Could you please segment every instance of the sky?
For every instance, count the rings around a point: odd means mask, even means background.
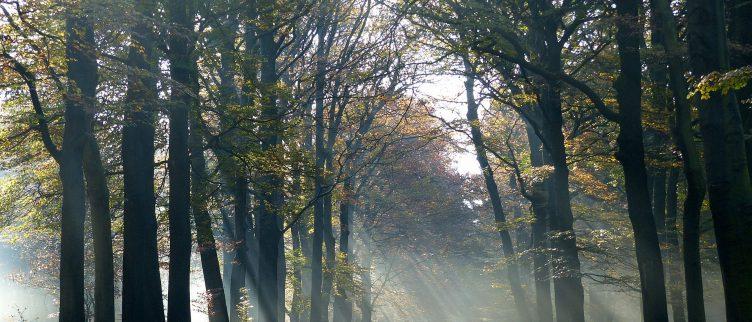
[[[456,75],[435,75],[426,79],[426,81],[416,86],[416,96],[433,101],[437,109],[437,115],[449,121],[465,118],[466,102],[464,84],[464,79]],[[468,145],[463,146],[465,151],[457,151],[452,153],[452,165],[455,170],[462,174],[481,174],[472,146]],[[458,134],[456,138],[461,139],[463,135]]]

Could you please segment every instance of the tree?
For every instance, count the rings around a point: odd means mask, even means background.
[[[732,321],[740,321],[750,315],[752,296],[752,280],[746,278],[742,272],[752,265],[752,259],[744,249],[751,243],[749,230],[752,213],[752,188],[748,171],[744,138],[740,115],[736,99],[733,92],[713,92],[707,97],[700,97],[698,103],[700,126],[703,142],[708,192],[724,286],[727,318]],[[724,18],[724,1],[698,1],[692,0],[687,2],[687,7],[689,55],[692,74],[696,77],[701,77],[712,72],[721,72],[728,69],[729,65]]]
[[[127,75],[128,85],[125,99],[127,108],[125,122],[122,132],[123,198],[123,292],[122,308],[124,321],[140,321],[144,320],[163,321],[164,317],[157,245],[157,223],[155,211],[154,165],[155,153],[155,130],[154,125],[158,107],[157,78],[157,56],[153,31],[155,3],[149,0],[135,2],[135,10],[139,17],[131,28],[132,44],[128,52],[128,61],[131,72]]]
[[[168,298],[168,321],[190,321],[190,281],[189,283],[191,246],[190,211],[190,161],[188,145],[189,137],[188,119],[191,111],[197,108],[195,96],[198,91],[197,68],[194,54],[195,40],[193,33],[193,20],[196,13],[196,4],[193,0],[186,3],[179,1],[170,1],[167,6],[168,19],[173,26],[169,36],[169,51],[171,86],[171,104],[169,108],[170,131],[169,136],[169,154],[168,163],[170,192],[169,197],[170,259]]]
[[[619,149],[616,157],[622,165],[624,173],[629,215],[635,237],[636,253],[640,274],[643,316],[645,321],[668,321],[663,265],[656,226],[653,217],[647,181],[641,113],[641,65],[639,49],[641,30],[639,20],[640,1],[622,0],[616,1],[617,19],[617,33],[616,38],[619,49],[620,73],[614,85],[617,92],[617,101],[619,105],[619,135],[617,141]]]
[[[63,193],[61,224],[60,273],[60,320],[77,321],[85,319],[84,304],[84,236],[85,196],[83,166],[83,154],[86,143],[86,109],[90,110],[95,102],[96,89],[98,76],[95,59],[91,51],[94,46],[94,29],[88,18],[88,7],[77,7],[67,13],[66,24],[66,59],[68,67],[67,74],[68,80],[65,104],[65,117],[66,123],[60,155],[60,177]]]
[[[465,88],[467,99],[467,119],[470,124],[472,141],[476,151],[476,157],[479,165],[483,173],[484,180],[489,197],[491,201],[495,220],[498,232],[502,241],[502,249],[503,255],[506,259],[511,261],[508,268],[509,280],[520,320],[531,321],[526,296],[521,286],[518,266],[516,262],[514,248],[503,209],[497,185],[494,176],[492,168],[490,167],[482,134],[480,127],[478,116],[478,104],[474,96],[475,86],[474,76],[475,72],[473,67],[468,57],[463,57],[463,61],[466,75]]]

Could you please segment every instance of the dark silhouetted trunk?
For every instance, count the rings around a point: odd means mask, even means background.
[[[675,110],[674,138],[682,156],[683,168],[687,184],[687,195],[683,205],[683,247],[682,254],[684,264],[687,308],[687,317],[690,322],[700,322],[705,321],[702,278],[700,256],[700,229],[699,225],[700,213],[706,190],[705,177],[699,150],[694,141],[694,132],[692,128],[692,120],[691,107],[687,98],[688,90],[688,85],[684,75],[686,71],[682,49],[678,42],[678,35],[675,21],[669,0],[650,0],[651,8],[656,20],[660,22],[662,33],[662,43],[669,69],[669,84],[674,98]]]
[[[331,299],[333,287],[334,277],[336,270],[336,250],[335,239],[332,224],[332,211],[333,203],[331,193],[326,193],[322,198],[324,203],[323,220],[323,226],[325,254],[325,261],[322,282],[322,303],[325,307],[322,311],[322,321],[329,321],[329,306]],[[325,167],[324,190],[329,191],[333,186],[332,178],[328,175],[332,173],[332,164],[333,160],[331,149],[325,148]],[[329,127],[329,131],[333,130]]]
[[[260,320],[267,322],[275,322],[285,318],[278,316],[279,295],[278,288],[280,278],[278,266],[281,254],[279,245],[282,241],[280,212],[282,205],[282,179],[275,169],[265,169],[259,180],[259,189],[256,193],[259,199],[257,206],[257,224],[259,251],[258,278],[258,289]],[[276,68],[278,45],[274,39],[275,29],[270,25],[273,21],[262,21],[259,31],[259,48],[262,61],[260,77],[261,107],[261,117],[264,121],[260,127],[261,151],[271,158],[277,153],[282,142],[280,136],[282,119],[277,104],[277,93],[274,87],[278,79]],[[272,1],[261,1],[259,5],[259,12],[266,10],[273,10]]]
[[[540,103],[543,121],[539,130],[550,162],[554,169],[549,186],[549,219],[551,235],[550,242],[552,248],[556,249],[552,267],[552,275],[554,286],[556,320],[576,322],[584,321],[584,294],[571,204],[569,186],[569,174],[563,130],[563,119],[561,101],[561,82],[557,80],[547,79],[540,90]],[[541,0],[529,1],[533,18],[533,32],[537,39],[535,48],[538,52],[538,62],[549,71],[555,73],[562,73],[561,45],[557,39],[559,23],[550,12],[554,11],[550,2]]]
[[[209,320],[218,322],[229,320],[217,251],[215,239],[213,234],[211,217],[208,210],[208,203],[210,182],[207,174],[205,158],[203,152],[203,135],[201,129],[201,111],[197,109],[192,111],[191,124],[192,129],[189,140],[191,159],[191,206],[196,229],[196,240],[201,262],[207,299],[207,313]]]
[[[242,296],[242,288],[245,287],[246,275],[246,266],[243,265],[241,257],[248,252],[246,242],[246,232],[248,229],[247,223],[248,211],[248,183],[246,179],[239,176],[233,184],[234,204],[234,224],[235,228],[234,245],[234,258],[232,262],[231,285],[231,319],[234,321],[242,321],[241,317],[245,317],[247,313],[242,311],[239,306]]]
[[[668,246],[667,256],[668,260],[669,280],[668,288],[669,294],[669,300],[672,310],[673,322],[680,322],[686,321],[685,308],[683,293],[684,284],[682,276],[681,257],[680,258],[681,251],[679,241],[679,232],[677,224],[678,192],[678,182],[680,170],[676,168],[672,168],[669,172],[667,185],[666,204],[665,239]]]
[[[168,161],[169,183],[169,219],[170,241],[168,299],[168,321],[181,322],[190,321],[190,268],[191,246],[190,209],[190,162],[188,146],[189,132],[188,123],[189,111],[197,107],[195,95],[197,95],[196,63],[193,54],[194,43],[193,20],[195,13],[194,1],[184,1],[170,0],[167,5],[167,11],[171,25],[169,40],[169,51],[171,86],[171,93],[169,111],[169,142]]]
[[[551,270],[554,282],[555,304],[557,320],[562,321],[584,321],[584,291],[582,285],[579,256],[578,255],[569,188],[569,170],[566,158],[565,140],[562,130],[563,122],[561,106],[560,86],[559,82],[551,82],[544,90],[542,105],[548,121],[543,130],[548,146],[548,152],[554,169],[550,190],[550,229],[553,236],[550,240],[552,247],[556,249],[554,265]],[[560,70],[560,59],[552,59],[557,62]]]
[[[629,216],[634,233],[638,268],[640,274],[643,320],[648,321],[668,321],[664,275],[660,247],[655,223],[652,212],[644,156],[643,134],[641,114],[641,65],[639,49],[642,28],[638,20],[640,1],[634,0],[616,0],[617,15],[617,40],[621,70],[614,86],[617,92],[617,101],[619,105],[619,135],[617,139],[618,150],[616,157],[623,166]]]
[[[530,201],[532,205],[532,210],[535,220],[531,227],[531,246],[533,250],[533,272],[536,294],[536,315],[539,322],[548,322],[553,321],[553,312],[551,294],[551,274],[549,266],[548,244],[546,238],[548,218],[548,208],[547,201],[549,193],[547,187],[551,183],[549,178],[545,182],[535,183],[533,187],[533,197]],[[530,151],[530,159],[532,167],[539,167],[544,166],[543,147],[540,139],[532,127],[528,124],[526,130]]]
[[[349,261],[351,257],[350,244],[350,229],[352,221],[351,214],[355,196],[353,188],[353,177],[350,176],[345,179],[343,186],[343,194],[340,203],[340,214],[339,219],[340,223],[339,250],[342,261],[345,265],[349,265]],[[347,275],[342,278],[337,278],[338,282],[335,297],[334,312],[333,314],[335,322],[348,322],[352,321],[353,316],[353,304],[350,296],[353,282],[352,277],[349,273],[349,267],[342,273]],[[345,281],[345,285],[340,284]]]
[[[86,118],[84,123],[85,141],[83,148],[83,169],[86,182],[86,193],[90,211],[93,236],[95,269],[94,305],[94,320],[98,322],[114,321],[115,317],[114,298],[114,273],[113,256],[109,191],[107,183],[106,170],[102,162],[99,146],[95,134],[95,116],[96,90],[88,93],[81,92],[83,102],[90,105],[85,108]],[[88,51],[89,59],[93,59],[94,43],[81,43],[83,49]],[[96,66],[92,65],[94,69],[87,71],[95,81],[94,88],[98,77]]]
[[[325,73],[326,31],[323,14],[319,15],[317,26],[317,37],[318,43],[316,53],[317,61],[316,65],[315,92],[315,110],[314,114],[315,124],[315,178],[314,183],[315,189],[314,214],[311,267],[312,271],[311,276],[312,285],[311,290],[311,311],[310,322],[324,322],[324,316],[328,310],[328,303],[325,299],[323,292],[323,255],[325,208],[325,202],[323,198],[324,190],[324,170],[326,158],[324,148],[325,144],[324,133],[324,99]]]
[[[739,109],[733,91],[726,94],[716,91],[707,99],[700,99],[698,104],[710,203],[724,288],[726,305],[726,313],[728,321],[745,321],[752,315],[752,280],[748,273],[752,267],[752,255],[749,251],[752,240],[752,188],[748,171],[743,130]],[[729,68],[724,16],[724,5],[722,0],[687,0],[688,23],[687,28],[691,69],[693,75],[698,78],[714,71],[723,72]]]
[[[657,233],[659,240],[665,240],[666,205],[667,183],[666,169],[657,168],[653,177],[652,184],[652,212]]]
[[[371,276],[372,256],[368,248],[369,246],[365,240],[363,240],[364,248],[362,259],[362,266],[361,279],[363,287],[363,292],[360,301],[360,309],[362,314],[361,321],[364,322],[371,322],[374,309],[372,303],[372,281]]]
[[[509,262],[507,267],[509,280],[517,311],[521,321],[531,321],[526,297],[520,282],[518,264],[515,258],[515,253],[498,190],[493,173],[486,154],[486,147],[484,143],[477,112],[478,106],[474,94],[474,70],[466,58],[464,62],[466,76],[465,87],[467,102],[467,119],[470,124],[472,140],[475,148],[477,160],[482,171],[489,198],[491,202],[497,231],[501,239],[502,245],[502,254]]]
[[[124,226],[123,233],[123,266],[122,315],[123,321],[164,321],[164,311],[157,250],[157,225],[155,209],[154,171],[155,137],[154,125],[157,107],[157,90],[154,75],[157,70],[152,36],[150,32],[155,3],[150,0],[141,0],[136,2],[136,12],[141,19],[137,20],[131,34],[132,42],[128,58],[132,71],[128,76],[128,87],[126,95],[126,121],[123,127],[123,136],[122,147],[124,200],[123,211]]]
[[[249,191],[248,180],[243,169],[230,151],[237,153],[242,153],[242,142],[235,128],[237,120],[223,113],[220,119],[220,125],[224,134],[218,141],[217,145],[213,150],[218,160],[218,168],[224,184],[228,186],[225,193],[232,196],[234,213],[231,224],[229,216],[223,218],[226,226],[234,226],[234,229],[226,229],[231,251],[226,251],[223,255],[225,270],[224,279],[225,289],[228,300],[229,321],[241,321],[247,318],[248,312],[244,312],[240,306],[247,278],[251,276],[257,276],[249,271],[254,260],[250,258],[246,236],[248,232],[249,206]],[[228,16],[218,27],[221,46],[219,76],[220,80],[219,93],[219,101],[226,110],[235,105],[242,104],[234,79],[235,49],[235,36],[238,30],[238,19]],[[246,41],[251,44],[247,50],[251,53],[255,48],[255,34],[252,27],[248,26],[247,30],[252,36],[246,35]],[[246,75],[254,80],[245,83],[255,82],[254,68],[247,66],[244,71],[252,75]],[[255,17],[253,10],[253,5],[249,3],[250,16]],[[253,288],[248,290],[254,295],[257,289]],[[243,89],[250,92],[250,84]],[[250,95],[243,95],[250,99]]]
[[[749,25],[749,20],[752,15],[752,2],[747,0],[726,0],[726,10],[728,22],[728,31],[730,64],[731,68],[738,68],[746,66],[752,66],[752,29]],[[744,131],[747,136],[746,153],[747,161],[752,160],[752,141],[748,138],[752,133],[752,85],[748,81],[747,85],[735,92],[742,119]],[[752,177],[752,162],[748,162],[748,172]]]
[[[92,110],[96,100],[96,89],[98,78],[96,60],[93,53],[94,45],[94,34],[93,27],[85,12],[68,12],[65,36],[68,86],[65,101],[64,117],[65,121],[59,171],[62,188],[62,205],[60,247],[60,270],[59,317],[60,321],[85,321],[84,277],[84,221],[86,212],[83,166],[83,153],[86,142],[86,110]]]
[[[87,139],[83,151],[83,166],[90,212],[93,235],[95,263],[95,296],[94,320],[98,322],[115,321],[114,300],[114,271],[111,224],[111,217],[109,205],[109,188],[107,184],[106,170],[103,165],[98,144],[94,132],[94,115],[87,113],[86,128]]]

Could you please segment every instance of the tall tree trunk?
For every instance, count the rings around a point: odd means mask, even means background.
[[[497,231],[501,239],[503,256],[509,261],[508,266],[508,276],[517,311],[521,321],[531,321],[526,296],[520,282],[518,266],[510,233],[509,232],[498,189],[493,173],[486,154],[486,147],[484,143],[477,112],[478,106],[474,94],[474,71],[469,61],[465,57],[464,61],[466,77],[465,88],[467,99],[467,119],[470,124],[472,140],[476,151],[477,160],[482,171],[489,198],[491,201]]]
[[[243,288],[249,287],[249,293],[256,294],[256,288],[246,284],[246,280],[255,281],[256,274],[250,270],[255,266],[255,260],[249,255],[248,244],[246,236],[249,232],[248,226],[249,214],[249,186],[247,176],[230,151],[237,153],[244,151],[243,141],[239,136],[235,128],[237,120],[228,115],[222,114],[220,120],[220,125],[224,134],[218,141],[218,148],[213,149],[218,161],[218,168],[224,183],[230,187],[226,192],[232,196],[234,212],[233,216],[234,230],[227,234],[232,246],[232,251],[222,255],[225,260],[225,270],[230,272],[224,276],[227,295],[229,291],[228,302],[229,320],[234,321],[241,321],[247,318],[248,312],[243,312],[241,305],[243,294]],[[238,89],[235,84],[234,75],[235,36],[238,30],[238,20],[232,16],[221,22],[217,28],[221,30],[219,34],[221,46],[219,76],[220,80],[219,97],[221,104],[229,109],[233,105],[251,104],[251,83],[256,84],[255,68],[248,66],[254,64],[244,64],[244,76],[248,78],[243,89],[243,95],[238,95]],[[255,53],[255,29],[249,25],[246,30],[247,53]],[[256,4],[249,3],[247,17],[256,17],[254,9]],[[227,217],[226,225],[232,225]],[[249,304],[255,307],[255,302]],[[246,98],[245,103],[241,97]]]
[[[114,270],[110,211],[109,206],[109,188],[107,184],[106,170],[103,165],[98,144],[94,130],[94,115],[95,109],[91,108],[96,101],[95,92],[82,94],[89,105],[85,110],[86,118],[84,123],[85,141],[83,148],[83,169],[86,182],[86,193],[89,205],[93,235],[95,268],[94,320],[98,322],[114,321],[115,317],[114,300]],[[83,48],[93,51],[94,43],[82,44]],[[88,71],[95,80],[98,78],[96,66],[94,66],[94,71]],[[87,55],[94,55],[90,51]]]
[[[128,76],[128,87],[126,95],[127,108],[126,121],[123,127],[122,149],[124,202],[123,209],[123,283],[122,290],[122,321],[164,321],[164,311],[157,250],[157,224],[155,210],[154,174],[155,134],[154,124],[157,107],[157,89],[154,75],[157,71],[151,25],[155,4],[153,0],[138,0],[135,5],[135,10],[139,18],[131,31],[132,42],[129,52],[128,60],[132,71]]]
[[[322,305],[326,306],[322,311],[322,321],[329,321],[329,306],[331,299],[335,273],[336,271],[336,249],[335,240],[332,223],[332,211],[333,203],[331,193],[328,193],[322,197],[324,205],[323,217],[323,226],[325,254],[325,261],[322,282]],[[332,189],[333,182],[331,177],[328,176],[333,172],[332,165],[333,160],[330,149],[326,148],[325,156],[325,182],[324,189],[328,190]]]
[[[678,42],[678,35],[675,21],[669,0],[651,0],[650,4],[652,12],[660,22],[662,31],[662,43],[669,69],[669,84],[673,94],[676,112],[675,117],[675,124],[673,128],[674,138],[682,156],[683,168],[687,184],[687,195],[683,204],[683,256],[685,276],[687,311],[687,317],[689,322],[700,322],[705,321],[702,278],[700,256],[700,213],[706,190],[705,176],[699,151],[694,141],[694,133],[692,126],[691,106],[687,98],[688,86],[684,74],[687,69],[685,65],[681,47]]]
[[[667,186],[667,173],[666,169],[660,168],[656,168],[652,184],[652,215],[656,229],[660,245],[660,241],[665,239],[666,206]]]
[[[314,182],[315,190],[314,220],[312,244],[312,259],[311,266],[312,272],[311,277],[312,281],[311,296],[311,322],[319,322],[324,321],[324,316],[328,310],[328,303],[325,299],[323,292],[323,268],[322,264],[323,254],[325,209],[324,192],[324,170],[326,158],[324,148],[325,143],[324,126],[324,100],[325,70],[326,66],[325,57],[326,48],[325,43],[326,31],[323,13],[319,15],[317,26],[317,38],[318,42],[316,53],[317,61],[316,65],[315,92],[315,178]]]
[[[680,248],[677,223],[678,191],[678,181],[680,172],[678,168],[673,168],[669,171],[668,180],[668,185],[666,203],[667,203],[665,227],[666,225],[665,237],[668,247],[667,255],[669,262],[669,302],[672,308],[673,322],[681,322],[686,321],[684,298],[682,293],[683,289],[682,270],[680,263]]]
[[[200,255],[208,305],[207,311],[210,321],[229,321],[225,298],[225,295],[212,225],[211,217],[208,210],[209,186],[209,180],[206,168],[206,162],[203,152],[204,147],[203,143],[201,111],[197,109],[191,112],[191,131],[189,139],[191,158],[191,206],[196,229],[196,238],[198,250]]]
[[[242,263],[241,257],[248,252],[246,242],[246,232],[248,229],[247,223],[248,211],[248,183],[246,179],[239,176],[233,184],[234,210],[234,219],[235,233],[233,246],[234,248],[234,258],[232,262],[231,285],[231,306],[230,311],[232,312],[230,316],[233,321],[242,321],[247,313],[240,310],[240,306],[242,297],[242,290],[246,285],[246,271],[247,267]]]
[[[87,140],[83,150],[83,166],[93,234],[95,263],[95,299],[94,320],[98,322],[114,321],[115,317],[114,300],[114,270],[111,225],[111,216],[109,206],[109,188],[107,184],[106,171],[102,163],[99,147],[93,130],[94,116],[87,112],[86,129]]]
[[[555,304],[556,315],[558,321],[584,321],[584,291],[582,285],[579,256],[578,255],[569,188],[569,170],[566,158],[565,140],[562,130],[563,123],[560,92],[560,83],[552,82],[546,86],[542,105],[546,106],[544,112],[548,121],[544,128],[544,135],[548,144],[548,153],[554,169],[550,189],[550,229],[553,234],[550,241],[553,248],[557,249],[552,274],[554,282]]]
[[[523,220],[524,213],[522,207],[522,199],[517,195],[513,195],[509,198],[511,199],[513,217],[515,222],[514,237],[514,242],[517,246],[517,252],[522,254],[527,252],[530,248],[531,244],[531,237],[530,232],[527,231],[526,224]],[[508,179],[509,186],[512,191],[519,191],[516,174],[509,174],[509,181]],[[523,278],[527,278],[529,271],[529,258],[526,256],[521,259],[523,268],[521,272]]]
[[[700,128],[703,139],[705,162],[711,211],[714,225],[725,296],[727,321],[745,321],[752,315],[752,280],[747,273],[752,267],[752,254],[747,250],[752,243],[752,187],[750,183],[743,131],[740,114],[734,93],[730,92],[726,95],[720,92],[713,92],[707,100],[699,99]],[[722,0],[687,0],[689,52],[692,74],[699,77],[714,71],[723,72],[729,68],[724,16],[724,5]]]
[[[644,157],[643,133],[641,115],[641,64],[639,50],[642,32],[639,21],[640,0],[616,0],[617,15],[617,40],[621,69],[615,85],[619,107],[619,134],[617,140],[619,150],[616,156],[624,170],[625,184],[627,195],[628,211],[635,238],[636,254],[641,285],[643,320],[648,321],[668,321],[665,285],[660,247],[655,223],[652,212],[648,190],[647,174]]]
[[[84,293],[84,238],[85,196],[83,166],[83,152],[86,141],[86,110],[92,110],[96,100],[96,89],[98,78],[96,60],[94,56],[94,31],[85,8],[78,8],[81,12],[68,12],[66,20],[66,53],[68,85],[65,102],[63,142],[60,157],[60,176],[62,188],[62,205],[60,247],[60,287],[59,300],[60,306],[59,317],[60,321],[84,321],[86,317]]]
[[[543,121],[540,130],[549,160],[554,169],[549,186],[549,215],[550,230],[553,236],[550,240],[551,245],[555,250],[552,271],[556,316],[558,321],[584,322],[584,296],[576,238],[569,188],[569,174],[563,130],[563,119],[561,101],[561,82],[557,80],[545,80],[540,92],[540,103]],[[562,73],[562,48],[558,38],[559,21],[555,20],[555,15],[547,14],[555,10],[549,1],[537,0],[529,1],[533,17],[532,29],[536,38],[535,49],[539,51],[538,60],[549,72]]]
[[[548,208],[547,201],[549,193],[547,187],[551,183],[549,178],[544,182],[536,183],[533,187],[533,198],[530,200],[532,205],[532,211],[535,218],[531,228],[531,241],[533,252],[533,274],[535,283],[536,297],[536,315],[539,322],[548,322],[553,321],[553,312],[551,296],[551,274],[549,265],[548,246],[546,237],[548,218]],[[544,166],[543,147],[540,139],[531,126],[527,124],[526,129],[530,153],[530,159],[532,167],[540,167]]]
[[[364,322],[371,322],[374,309],[372,303],[372,281],[371,276],[372,256],[369,249],[366,240],[363,240],[363,247],[362,266],[361,279],[363,286],[363,292],[360,301],[360,309],[362,314],[361,321]]]
[[[350,176],[345,179],[343,186],[343,195],[340,204],[340,214],[339,218],[340,226],[340,246],[339,250],[343,265],[350,265],[349,261],[351,257],[350,246],[350,229],[352,220],[351,216],[352,206],[354,202],[353,177]],[[353,282],[349,267],[345,268],[342,273],[347,275],[337,279],[339,283],[343,281],[347,284],[337,283],[333,316],[335,322],[348,322],[352,321],[353,316],[353,304],[350,296]]]
[[[168,209],[169,219],[170,241],[168,299],[168,321],[190,321],[190,268],[191,246],[190,209],[190,162],[188,146],[189,133],[188,122],[189,112],[196,107],[195,95],[198,95],[197,89],[196,66],[193,50],[194,46],[193,23],[196,3],[192,0],[187,2],[172,0],[168,2],[167,10],[172,27],[169,42],[170,75],[172,82],[169,116],[169,142],[168,161],[169,183],[169,205]]]
[[[752,31],[749,26],[749,17],[752,17],[752,2],[745,0],[726,0],[726,8],[728,23],[728,32],[730,55],[730,64],[731,68],[738,68],[752,65]],[[748,83],[746,86],[740,89],[735,92],[741,115],[746,139],[746,155],[748,162],[748,173],[752,176],[752,159],[752,140],[749,139],[752,134],[752,83]]]
[[[303,272],[302,265],[295,263],[293,269],[293,283],[292,281],[293,292],[291,306],[289,314],[291,322],[298,322],[303,321],[303,313],[305,305],[303,298],[303,290],[302,286]],[[303,253],[303,249],[301,248],[300,237],[300,220],[299,220],[291,225],[291,235],[293,251],[296,256]]]
[[[282,205],[282,178],[272,169],[265,169],[265,173],[259,179],[261,190],[256,192],[259,198],[257,207],[258,214],[257,225],[259,249],[258,282],[258,289],[260,316],[261,321],[275,322],[283,318],[278,315],[279,296],[278,292],[279,274],[278,264],[281,256],[279,243],[283,241],[280,226],[280,213]],[[274,21],[262,21],[259,33],[259,45],[260,55],[262,59],[260,81],[261,103],[262,109],[261,116],[264,121],[260,128],[261,144],[261,150],[266,157],[273,158],[275,153],[279,153],[279,148],[282,142],[280,136],[282,119],[277,104],[276,84],[278,80],[276,64],[278,45],[274,39],[275,29],[271,25]],[[259,12],[267,12],[264,10],[273,10],[273,2],[268,0],[259,2]]]

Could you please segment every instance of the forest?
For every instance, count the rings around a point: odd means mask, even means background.
[[[313,322],[390,321],[653,322],[752,321],[752,0],[0,0],[0,321]]]

